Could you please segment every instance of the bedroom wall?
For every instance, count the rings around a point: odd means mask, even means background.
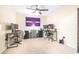
[[[47,15],[47,23],[50,23],[55,24],[56,27],[58,32],[58,42],[59,40],[60,38],[61,40],[62,36],[65,36],[66,37],[64,41],[65,45],[67,45],[75,49],[77,49],[77,7],[79,6],[61,6],[61,7],[57,9],[53,12],[51,14]]]
[[[16,14],[17,20],[18,25],[19,23],[19,29],[24,30],[30,30],[31,26],[30,28],[25,26],[25,17],[27,16],[28,18],[28,15],[20,13],[18,13]],[[34,28],[37,30],[41,27],[42,29],[42,25],[45,24],[46,24],[46,16],[41,16],[40,19],[41,23],[40,21],[41,25],[39,28]],[[32,17],[40,17],[38,16],[29,16]]]
[[[1,53],[6,49],[5,42],[5,38],[6,32],[9,32],[5,30],[5,25],[12,23],[16,23],[16,14],[15,9],[10,6],[0,6],[0,53]]]
[[[10,6],[0,6],[0,17],[1,15],[0,20],[1,18],[0,22],[3,23],[16,23],[16,13],[14,8]]]
[[[20,13],[16,13],[16,20],[17,18],[16,22],[18,23],[20,31],[21,30],[25,30],[25,14]]]

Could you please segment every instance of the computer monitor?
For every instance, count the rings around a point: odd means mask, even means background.
[[[48,28],[48,25],[43,25],[43,28],[46,29]]]

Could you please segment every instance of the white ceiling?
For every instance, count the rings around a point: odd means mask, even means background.
[[[31,13],[35,10],[30,10],[26,8],[31,6],[29,5],[26,6],[20,5],[17,6],[14,6],[14,8],[15,8],[17,12],[26,14],[27,15],[32,15],[32,16],[34,15],[38,15],[39,17],[40,13],[39,15],[38,11],[35,13]],[[59,7],[61,6],[59,6],[47,5],[39,5],[39,8],[43,8],[48,9],[48,11],[44,11],[43,10],[42,15],[46,15],[52,12],[54,12],[54,10],[55,10]],[[34,6],[31,7],[36,8]]]

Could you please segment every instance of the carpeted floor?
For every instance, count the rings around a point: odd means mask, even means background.
[[[10,48],[4,51],[3,54],[57,54],[60,53],[58,54],[62,53],[60,54],[64,53],[62,54],[66,53],[70,54],[71,53],[77,53],[76,50],[68,46],[57,43],[59,42],[54,41],[52,42],[47,40],[49,39],[39,38],[35,38],[33,39],[26,39],[21,42],[23,44],[19,44],[19,46],[14,48]]]

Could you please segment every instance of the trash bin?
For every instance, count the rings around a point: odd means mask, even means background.
[[[59,43],[64,44],[65,35],[64,37],[63,35],[62,39],[59,40]]]

